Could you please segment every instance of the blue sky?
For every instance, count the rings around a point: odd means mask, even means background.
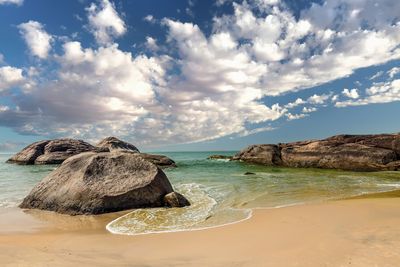
[[[400,2],[396,0],[362,0],[358,1],[342,0],[313,1],[257,0],[238,1],[224,0],[137,1],[107,0],[54,1],[48,0],[0,0],[0,151],[14,151],[33,141],[52,138],[67,137],[84,139],[94,143],[106,136],[116,136],[133,143],[144,150],[237,150],[254,143],[272,143],[324,137],[341,133],[378,133],[399,131],[400,95]]]

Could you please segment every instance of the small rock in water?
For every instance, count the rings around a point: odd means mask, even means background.
[[[255,175],[255,173],[251,172],[245,172],[244,175]]]
[[[164,196],[164,201],[167,207],[182,207],[189,206],[192,204],[181,194],[176,192],[173,192],[169,193]]]

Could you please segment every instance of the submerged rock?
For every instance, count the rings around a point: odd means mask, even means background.
[[[253,145],[243,150],[234,156],[233,160],[238,160],[272,166],[303,167],[337,169],[359,171],[400,170],[400,134],[382,134],[380,135],[341,135],[335,136],[322,140],[313,140],[273,145],[269,144],[259,145]]]
[[[181,194],[176,192],[173,192],[169,193],[164,196],[164,201],[167,207],[182,207],[189,206],[192,204]]]
[[[14,163],[26,165],[37,164],[59,164],[68,158],[75,155],[79,154],[83,152],[92,151],[98,150],[93,146],[81,140],[69,139],[56,139],[54,140],[48,140],[36,142],[26,147],[21,151],[10,158],[7,162],[10,163]]]
[[[245,172],[244,175],[255,175],[255,173],[253,172]]]
[[[36,185],[20,205],[21,208],[28,208],[48,210],[74,215],[79,214],[98,214],[136,208],[159,207],[177,205],[181,206],[185,204],[184,199],[176,193],[164,198],[168,194],[173,192],[172,186],[163,171],[152,163],[144,159],[136,153],[125,151],[113,151],[100,153],[90,152],[84,153],[71,157]]]
[[[121,140],[115,137],[108,137],[104,139],[97,144],[96,147],[100,148],[107,149],[110,151],[119,150],[127,150],[136,152],[140,152],[139,151],[134,145],[127,142]]]

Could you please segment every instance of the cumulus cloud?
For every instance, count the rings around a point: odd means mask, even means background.
[[[376,85],[365,92],[365,98],[353,96],[359,91],[347,90],[352,99],[337,103],[339,96],[329,92],[321,93],[283,105],[277,103],[265,104],[267,97],[287,94],[350,75],[354,70],[400,58],[400,24],[398,20],[399,1],[385,0],[378,9],[374,6],[375,2],[368,0],[351,1],[337,0],[328,0],[323,4],[315,3],[295,16],[283,2],[272,0],[250,0],[241,2],[221,1],[217,3],[232,4],[234,13],[214,17],[211,32],[206,34],[197,24],[165,18],[161,21],[166,31],[166,39],[171,51],[160,50],[157,56],[137,55],[122,50],[113,40],[126,32],[126,26],[111,1],[103,0],[98,4],[91,4],[87,9],[90,31],[94,34],[99,46],[95,48],[87,48],[79,42],[65,42],[62,53],[54,57],[57,61],[56,79],[41,82],[31,90],[15,100],[17,108],[0,111],[0,122],[24,133],[52,134],[60,136],[74,136],[93,140],[110,134],[124,137],[139,144],[160,143],[182,143],[208,140],[233,134],[246,135],[271,129],[270,122],[286,117],[288,121],[303,118],[323,106],[335,102],[337,107],[380,101],[395,101],[398,92],[396,80]],[[147,48],[156,48],[157,41],[149,36],[146,41]],[[292,113],[288,110],[305,104],[300,114]],[[152,22],[155,17],[147,16],[144,20]]]
[[[17,27],[20,29],[20,33],[24,39],[32,55],[36,56],[42,59],[46,59],[51,49],[51,44],[54,38],[46,32],[43,25],[39,22],[30,20],[30,21],[21,24]]]
[[[349,89],[345,88],[342,92],[343,95],[349,98],[355,99],[359,98],[359,96],[358,89],[354,88],[355,89]]]
[[[148,36],[146,38],[146,42],[145,44],[147,48],[151,51],[158,51],[159,49],[159,45],[158,47],[157,40],[155,38]]]
[[[354,106],[381,103],[387,103],[396,101],[400,101],[400,78],[395,80],[380,83],[376,83],[367,89],[366,90],[366,97],[355,100],[351,100],[338,102],[335,103],[335,106],[339,107]]]
[[[4,5],[13,4],[20,6],[23,4],[24,0],[0,0],[0,5]]]
[[[2,66],[4,67],[0,67],[0,92],[8,89],[14,86],[21,85],[22,83],[25,79],[22,72],[22,69],[17,68],[9,66]]]
[[[113,38],[122,36],[126,33],[127,29],[124,21],[120,17],[115,9],[115,5],[108,0],[101,0],[99,5],[92,3],[86,10],[88,13],[88,18],[90,30],[94,36],[97,42],[101,45],[106,45],[112,43]]]

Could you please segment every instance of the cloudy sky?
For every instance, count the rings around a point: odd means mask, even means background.
[[[117,0],[0,0],[0,151],[10,151],[36,140],[60,137],[79,138],[95,142],[106,136],[113,135],[131,142],[145,150],[236,150],[253,143],[272,143],[324,137],[340,133],[400,132],[400,0],[321,0],[315,1],[293,0],[156,0],[139,1]]]

